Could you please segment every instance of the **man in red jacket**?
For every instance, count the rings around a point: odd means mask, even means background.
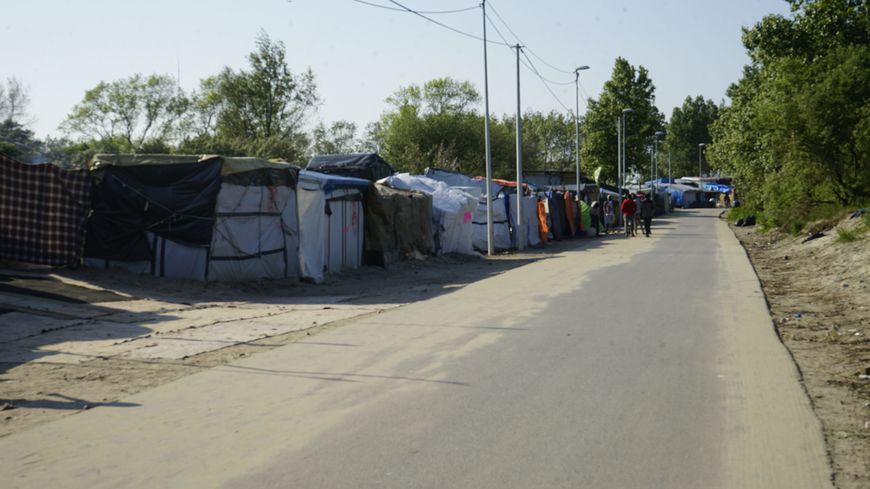
[[[624,218],[624,222],[625,232],[626,236],[634,236],[635,234],[631,224],[634,218],[634,216],[637,210],[637,206],[633,199],[629,198],[625,198],[622,203],[621,210]]]

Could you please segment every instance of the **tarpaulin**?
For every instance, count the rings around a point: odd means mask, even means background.
[[[85,221],[90,204],[91,177],[86,171],[67,171],[50,164],[27,165],[0,154],[0,259],[4,259],[55,266],[79,264],[81,258],[85,229]]]

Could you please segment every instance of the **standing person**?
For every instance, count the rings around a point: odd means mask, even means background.
[[[640,225],[640,216],[641,198],[641,194],[635,194],[634,201],[636,206],[636,210],[632,218],[632,235],[636,235],[636,231]]]
[[[613,227],[614,221],[614,206],[612,196],[608,195],[607,199],[604,203],[604,216],[605,234],[609,234]]]
[[[591,225],[595,230],[595,234],[597,237],[600,233],[600,215],[599,217],[601,207],[597,200],[591,203],[590,209]]]
[[[651,233],[651,222],[655,211],[653,202],[651,198],[648,194],[644,199],[641,206],[640,213],[643,220],[644,232],[647,237],[649,237]]]
[[[623,199],[621,210],[624,220],[624,226],[626,237],[635,235],[632,228],[632,224],[637,208],[635,201],[630,198]]]

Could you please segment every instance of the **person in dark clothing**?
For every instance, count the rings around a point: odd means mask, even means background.
[[[650,195],[646,195],[644,199],[641,204],[640,214],[643,220],[644,232],[647,237],[649,237],[651,233],[651,222],[655,211],[653,202]]]

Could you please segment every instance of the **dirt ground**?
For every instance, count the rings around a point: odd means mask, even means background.
[[[754,227],[731,227],[747,251],[762,283],[778,333],[800,369],[805,387],[822,424],[838,487],[842,489],[870,488],[870,232],[851,242],[838,241],[837,229],[828,227],[834,224],[845,229],[860,227],[860,219],[846,219],[838,223],[822,224],[812,231],[826,234],[813,240],[806,240],[809,236],[794,237],[772,231],[764,232]]]
[[[778,332],[798,365],[807,391],[822,422],[838,485],[841,489],[870,488],[870,379],[870,260],[870,232],[853,242],[837,242],[835,229],[826,230],[826,236],[804,243],[798,238],[751,228],[732,228],[743,243],[761,279]],[[444,294],[478,280],[580,246],[593,246],[613,237],[592,241],[584,240],[555,243],[548,248],[492,257],[446,256],[399,263],[387,270],[371,267],[329,279],[329,283],[314,285],[294,280],[215,285],[91,269],[69,270],[10,269],[9,264],[0,264],[0,274],[49,278],[62,285],[46,289],[39,300],[52,300],[72,287],[89,289],[92,301],[163,301],[199,309],[203,304],[230,303],[263,308],[311,299],[323,303],[325,298],[347,307],[369,307],[374,315],[385,305],[399,305]],[[0,357],[0,438],[99,405],[117,405],[124,397],[233,360],[341,326],[351,319],[340,319],[281,334],[270,335],[182,358],[130,358],[122,355],[89,357],[78,361],[12,361]],[[0,295],[14,293],[17,279],[0,280]],[[0,323],[5,314],[18,312],[0,303]],[[50,327],[34,334],[51,334]],[[843,222],[842,226],[854,226],[857,222]],[[51,310],[40,312],[52,319]]]
[[[0,342],[0,438],[95,406],[119,404],[117,400],[196,372],[218,366],[248,355],[287,344],[341,325],[359,315],[307,322],[305,326],[282,334],[264,334],[250,341],[234,341],[200,353],[172,358],[132,357],[126,354],[91,354],[88,346],[61,353],[57,344],[81,345],[95,338],[72,334],[77,329],[93,330],[111,329],[103,343],[114,346],[153,340],[190,331],[201,331],[221,325],[221,319],[157,332],[135,326],[209,308],[218,315],[232,306],[235,319],[225,319],[230,328],[245,329],[253,322],[271,319],[282,322],[294,319],[293,304],[314,304],[328,310],[351,308],[371,315],[387,308],[447,293],[476,281],[578,246],[589,246],[595,242],[580,240],[556,243],[546,248],[491,257],[452,255],[400,262],[387,269],[366,266],[355,272],[328,277],[325,284],[302,283],[297,280],[274,280],[234,284],[205,284],[201,282],[164,279],[111,270],[50,270],[0,262]],[[31,330],[15,336],[5,332],[13,314]],[[119,318],[98,323],[90,309],[105,309]],[[142,304],[152,304],[146,316],[127,312]],[[36,283],[41,290],[36,294],[20,295],[21,290]],[[84,299],[83,303],[71,302],[68,298]],[[328,311],[302,311],[310,315]],[[52,334],[61,339],[42,340]],[[66,317],[79,311],[80,316]]]

